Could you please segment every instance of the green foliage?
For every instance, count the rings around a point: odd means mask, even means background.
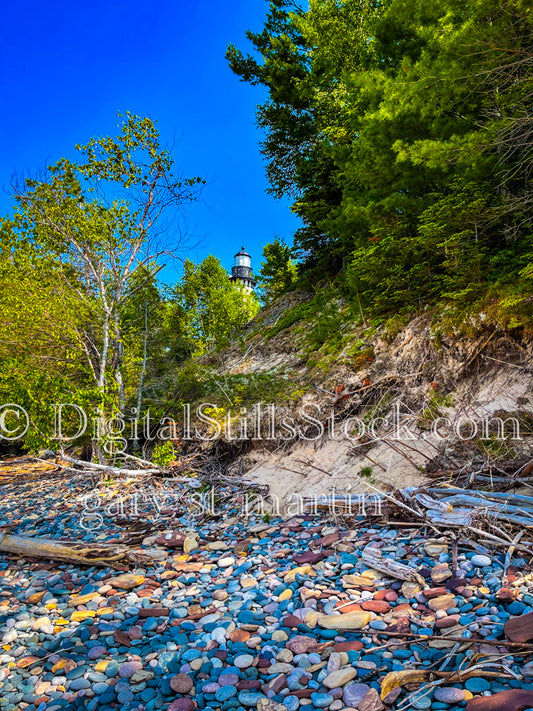
[[[258,285],[264,295],[264,299],[267,303],[277,297],[290,290],[293,286],[296,280],[297,270],[295,263],[291,260],[291,252],[290,247],[277,238],[273,242],[266,245],[263,250],[263,256],[265,260],[262,264],[259,274]]]
[[[384,325],[384,340],[389,343],[393,341],[396,336],[402,331],[409,321],[409,317],[404,314],[397,314],[387,319]]]
[[[373,478],[373,468],[370,466],[363,466],[360,471],[359,474],[361,478],[369,479],[369,480]]]
[[[281,332],[291,327],[301,321],[311,320],[316,312],[316,304],[314,299],[312,299],[296,306],[284,313],[270,330],[266,334],[266,338],[272,338]]]
[[[171,462],[175,460],[178,452],[173,442],[169,441],[166,441],[155,446],[152,452],[152,460],[157,466],[168,467]]]
[[[319,311],[306,336],[306,340],[308,347],[312,350],[322,347],[324,344],[328,344],[328,349],[334,352],[338,349],[342,341],[342,326],[345,316],[342,309],[336,300],[328,301],[328,295],[332,292],[326,292],[325,294],[321,294],[322,300]]]
[[[449,408],[454,406],[454,398],[449,394],[440,393],[437,391],[432,391],[429,397],[429,400],[425,408],[418,418],[418,424],[422,427],[430,428],[437,419],[445,416],[443,408]]]
[[[220,375],[213,368],[209,368],[205,362],[191,360],[180,367],[175,376],[175,390],[179,401],[185,403],[208,403],[217,408],[222,408],[226,411],[231,408],[250,407],[259,402],[265,403],[290,401],[294,392],[301,391],[301,386],[294,382],[291,372],[278,367],[268,371],[246,374],[232,374]]]
[[[257,56],[246,56],[231,46],[227,52],[231,68],[242,80],[265,86],[270,96],[258,111],[259,124],[267,131],[263,151],[268,161],[267,171],[273,194],[293,197],[293,209],[305,225],[295,234],[295,247],[307,285],[344,270],[344,280],[362,311],[382,314],[411,313],[430,303],[474,312],[483,308],[497,320],[516,327],[531,322],[532,229],[533,225],[531,178],[533,118],[530,102],[532,84],[531,15],[522,0],[466,0],[417,0],[407,5],[400,0],[376,3],[371,0],[310,0],[307,11],[284,0],[272,0],[262,33],[247,33]]]
[[[373,468],[370,466],[363,466],[359,473],[361,479],[365,482],[372,486],[378,484],[375,477]]]
[[[174,353],[177,358],[200,355],[212,349],[219,349],[227,345],[238,336],[242,329],[257,313],[259,305],[255,296],[249,293],[239,284],[232,282],[217,258],[211,255],[198,265],[186,259],[184,266],[183,276],[174,289],[169,319],[174,335]]]

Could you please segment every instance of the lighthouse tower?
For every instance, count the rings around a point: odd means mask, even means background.
[[[234,255],[235,261],[230,279],[232,281],[242,284],[247,291],[253,293],[256,282],[253,277],[251,266],[251,257],[245,250],[243,246],[240,251]]]

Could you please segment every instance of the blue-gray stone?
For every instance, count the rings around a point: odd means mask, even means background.
[[[255,692],[241,691],[238,695],[238,699],[240,703],[244,706],[253,707],[257,707],[258,703],[260,699],[266,699],[267,697],[260,693]]]
[[[287,695],[284,699],[283,703],[286,707],[288,711],[296,711],[299,707],[300,703],[298,697],[291,695]]]
[[[237,688],[233,685],[224,685],[219,688],[215,693],[215,697],[217,701],[224,702],[233,697],[237,695]]]
[[[81,677],[76,679],[72,680],[69,686],[69,690],[74,691],[78,691],[82,689],[87,689],[91,687],[89,680]]]
[[[327,708],[334,700],[333,695],[326,693],[312,693],[311,698],[313,705],[317,708]]]
[[[486,679],[479,677],[475,677],[477,678],[472,678],[465,681],[465,688],[472,693],[481,693],[490,689],[490,683]]]

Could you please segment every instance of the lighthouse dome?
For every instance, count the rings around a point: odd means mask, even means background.
[[[239,252],[234,255],[235,260],[230,279],[235,282],[240,283],[248,291],[253,292],[256,283],[253,277],[251,265],[251,255],[246,252],[243,246]]]

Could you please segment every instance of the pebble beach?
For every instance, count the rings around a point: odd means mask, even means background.
[[[379,711],[390,708],[453,710],[477,702],[476,709],[496,694],[516,690],[533,698],[533,662],[527,639],[533,638],[533,587],[528,562],[516,553],[504,573],[506,550],[480,550],[459,541],[455,563],[448,541],[431,538],[421,528],[389,527],[361,518],[346,521],[308,515],[282,519],[254,516],[243,519],[237,505],[226,504],[220,516],[200,522],[192,530],[190,518],[178,508],[164,509],[152,520],[147,512],[142,521],[153,532],[144,542],[165,551],[166,559],[147,566],[124,569],[83,566],[0,553],[0,708],[4,711],[58,711],[64,709],[139,711],[237,710],[306,711]],[[104,526],[92,532],[80,527],[80,497],[91,483],[77,477],[4,484],[0,491],[0,524],[18,535],[102,542],[119,540],[125,529],[112,515],[104,517]],[[361,554],[367,546],[378,547],[384,559],[391,558],[416,570],[420,582],[396,580],[368,566]],[[518,625],[522,645],[510,641]]]

